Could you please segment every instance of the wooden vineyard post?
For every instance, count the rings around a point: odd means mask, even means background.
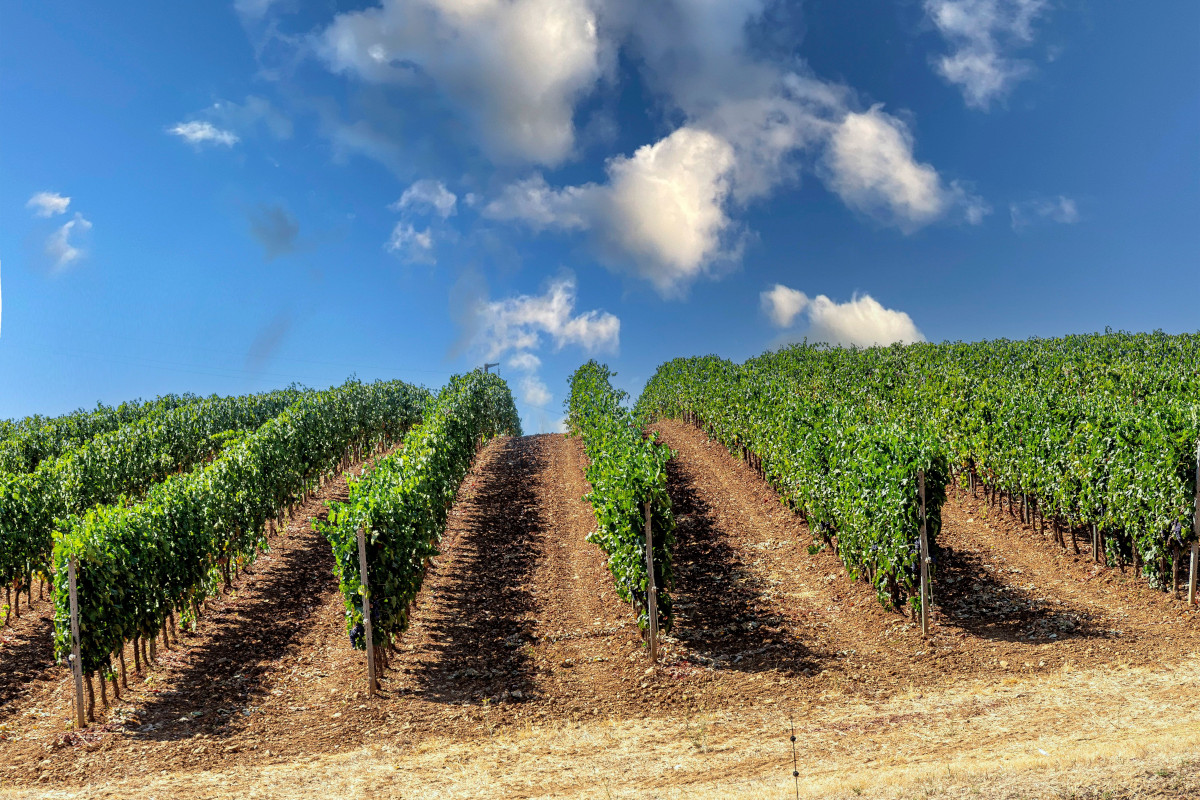
[[[71,658],[75,689],[76,721],[78,729],[82,730],[86,725],[80,645],[78,603],[76,577],[76,556],[70,556],[68,563],[68,576],[70,623],[72,642],[72,651]]]
[[[360,570],[360,581],[363,605],[364,629],[369,682],[368,695],[374,696],[377,689],[371,616],[369,582],[368,578],[365,537],[363,526],[358,527],[357,536]]]
[[[1197,579],[1198,558],[1200,558],[1200,441],[1198,441],[1196,454],[1197,474],[1194,502],[1193,535],[1194,539],[1191,549],[1188,600],[1188,604],[1192,605],[1195,601],[1195,594]]]
[[[918,475],[920,502],[921,525],[920,534],[920,589],[921,627],[922,635],[927,637],[928,633],[929,576],[928,572],[929,560],[929,551],[927,533],[925,475],[923,470],[919,470]]]
[[[647,566],[648,571],[647,580],[647,606],[648,614],[650,655],[652,662],[657,662],[658,654],[658,648],[657,635],[658,631],[657,604],[652,538],[651,521],[651,505],[648,500],[645,504],[645,523]]]

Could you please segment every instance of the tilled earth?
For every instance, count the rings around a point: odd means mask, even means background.
[[[675,622],[658,668],[651,668],[631,611],[616,596],[603,554],[585,538],[594,528],[580,442],[554,434],[492,441],[464,482],[408,631],[391,655],[381,698],[367,699],[364,656],[349,647],[328,545],[309,525],[327,500],[345,496],[344,478],[328,484],[229,593],[211,602],[195,634],[185,632],[152,670],[129,678],[129,687],[87,732],[69,733],[71,689],[66,671],[51,661],[48,604],[42,601],[0,635],[0,785],[80,786],[181,772],[230,771],[302,762],[380,745],[409,750],[434,739],[470,741],[557,724],[621,726],[645,720],[698,719],[744,712],[795,714],[797,727],[816,735],[824,702],[889,703],[922,687],[929,691],[1009,676],[1028,678],[1114,666],[1164,669],[1200,648],[1194,611],[1133,577],[1069,553],[981,500],[953,494],[945,507],[931,636],[924,640],[908,616],[882,609],[869,585],[851,581],[832,552],[808,553],[809,530],[744,463],[688,425],[662,421],[659,436],[678,453],[668,470],[677,523]],[[903,716],[885,717],[884,725],[904,724]]]

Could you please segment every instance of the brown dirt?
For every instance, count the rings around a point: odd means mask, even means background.
[[[13,640],[0,648],[0,787],[38,786],[16,796],[97,796],[148,791],[159,796],[307,796],[317,791],[367,797],[645,797],[793,796],[788,719],[796,721],[805,796],[879,796],[1101,797],[1184,797],[1200,786],[1200,663],[1195,613],[1135,579],[1069,555],[977,503],[952,499],[946,506],[932,636],[924,640],[908,618],[881,608],[869,586],[851,581],[831,552],[808,555],[808,529],[748,467],[689,426],[664,421],[657,428],[678,454],[668,469],[677,522],[675,625],[660,666],[650,670],[631,610],[617,599],[602,553],[584,538],[594,528],[578,441],[554,435],[492,441],[464,481],[444,539],[377,699],[365,698],[365,659],[348,645],[328,546],[306,523],[322,506],[314,499],[232,593],[213,603],[199,627],[123,696],[107,723],[64,737],[71,695],[66,673],[38,651],[35,618],[1,634]],[[346,491],[341,478],[324,491],[335,498]]]

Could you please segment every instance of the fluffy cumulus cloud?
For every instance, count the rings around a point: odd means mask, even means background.
[[[545,408],[551,402],[552,396],[546,384],[538,377],[534,375],[524,375],[518,382],[519,393],[523,402],[529,405]]]
[[[26,207],[32,209],[36,216],[46,218],[66,212],[72,199],[54,192],[43,191],[35,194],[27,202]]]
[[[1038,198],[1010,204],[1010,216],[1013,229],[1018,230],[1041,223],[1075,224],[1081,219],[1075,199],[1060,195],[1055,197]]]
[[[926,12],[951,49],[950,53],[938,57],[934,62],[935,69],[947,81],[959,87],[968,106],[986,111],[995,100],[1005,96],[1014,84],[1030,74],[1033,69],[1029,61],[1012,57],[1011,52],[1031,43],[1033,38],[1032,24],[1048,7],[1048,0],[925,0]]]
[[[429,179],[422,179],[413,183],[390,208],[395,211],[403,211],[411,209],[422,210],[431,210],[444,219],[456,213],[457,196],[448,190],[442,182]]]
[[[730,190],[730,173],[735,161],[732,147],[723,139],[709,132],[684,126],[660,141],[640,148],[630,157],[618,157],[608,161],[608,182],[554,190],[539,176],[513,185],[484,209],[484,214],[496,219],[519,220],[537,228],[584,229],[593,231],[601,247],[609,250],[616,261],[629,260],[635,273],[651,282],[662,293],[671,294],[703,272],[722,249],[722,235],[731,225],[723,207]]]
[[[72,239],[89,232],[93,224],[77,212],[74,218],[65,223],[54,231],[47,240],[45,246],[45,252],[56,270],[61,270],[83,257],[84,251],[74,244]]]
[[[520,352],[511,356],[507,361],[507,366],[513,369],[529,372],[535,372],[541,367],[541,360],[534,354],[527,352]]]
[[[774,326],[781,329],[790,327],[796,317],[809,303],[808,297],[804,293],[781,284],[776,284],[772,289],[762,292],[760,298],[763,309]]]
[[[886,308],[869,295],[855,295],[849,302],[837,303],[823,294],[810,299],[805,293],[777,283],[773,288],[761,294],[763,309],[776,327],[783,329],[792,327],[801,315],[806,325],[804,336],[811,341],[820,341],[845,347],[854,346],[866,347],[901,342],[908,343],[924,341],[924,337],[906,312]]]
[[[180,122],[167,130],[169,133],[180,137],[194,146],[213,144],[231,147],[241,139],[232,131],[219,128],[207,121]]]
[[[432,83],[471,121],[482,148],[497,159],[548,165],[559,164],[571,154],[575,143],[574,109],[577,101],[590,92],[606,70],[607,56],[599,35],[596,14],[587,0],[384,0],[380,6],[338,15],[319,38],[318,51],[332,70],[352,74],[368,82],[417,88]]]
[[[834,131],[824,160],[829,172],[827,183],[851,208],[888,222],[905,231],[914,230],[942,216],[953,207],[960,206],[967,221],[978,225],[986,212],[986,204],[956,184],[947,186],[932,166],[916,161],[913,154],[914,144],[911,133],[903,121],[886,113],[877,105],[865,112],[847,114]]]

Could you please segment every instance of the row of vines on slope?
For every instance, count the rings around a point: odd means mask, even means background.
[[[213,462],[169,478],[151,489],[140,504],[103,506],[71,518],[54,540],[55,650],[60,657],[71,651],[67,572],[68,559],[76,558],[82,668],[89,673],[109,670],[111,654],[119,654],[130,639],[152,639],[178,611],[182,618],[198,614],[200,600],[216,591],[233,558],[251,562],[266,542],[267,523],[276,521],[290,502],[319,478],[340,468],[351,451],[394,443],[419,418],[428,392],[398,381],[372,384],[350,383],[336,389],[307,393],[251,435],[229,445]]]
[[[364,530],[370,590],[373,641],[378,659],[385,660],[386,646],[407,629],[409,607],[421,589],[428,560],[437,554],[437,545],[445,529],[449,509],[481,445],[489,439],[501,435],[521,435],[520,423],[510,390],[501,377],[476,371],[453,377],[436,398],[427,404],[421,424],[408,432],[398,452],[377,461],[370,473],[349,482],[349,497],[345,503],[331,503],[327,520],[317,525],[331,545],[335,561],[334,571],[344,598],[347,630],[354,648],[366,647],[363,619],[363,592],[357,544],[357,530]]]
[[[135,401],[126,402],[114,407],[100,404],[92,411],[81,410],[53,418],[35,415],[16,422],[5,422],[0,428],[0,473],[31,473],[44,460],[55,458],[95,437],[146,417],[196,402],[201,399],[194,395],[166,395],[147,402]]]
[[[645,507],[649,502],[656,599],[660,627],[669,632],[673,621],[670,593],[674,580],[672,561],[675,524],[667,483],[666,465],[672,455],[670,449],[658,443],[654,434],[645,435],[624,403],[625,393],[612,388],[610,368],[593,360],[581,366],[570,378],[570,393],[566,403],[570,433],[581,438],[589,460],[585,475],[592,488],[585,498],[593,507],[598,529],[588,537],[608,554],[608,566],[613,575],[619,597],[637,608],[639,628],[648,627],[648,574],[646,554]]]
[[[768,369],[787,375],[792,392],[850,393],[875,416],[930,429],[963,482],[983,486],[993,501],[1007,500],[1011,510],[1040,527],[1049,524],[1063,547],[1067,533],[1077,548],[1075,533],[1096,531],[1102,558],[1111,565],[1130,563],[1156,587],[1171,587],[1195,535],[1196,448],[1200,433],[1200,334],[1110,333],[1050,339],[913,345],[855,351],[795,346],[746,362],[749,369]]]
[[[220,451],[233,437],[255,430],[305,394],[296,387],[258,395],[208,399],[158,411],[94,438],[52,460],[43,460],[35,471],[21,474],[0,474],[0,583],[13,588],[31,587],[33,575],[46,572],[52,544],[51,532],[59,519],[103,503],[113,503],[125,496],[137,497],[169,475],[187,469]]]
[[[804,513],[815,534],[831,545],[851,575],[871,582],[882,604],[900,609],[907,599],[919,604],[919,544],[921,524],[918,471],[927,475],[925,500],[931,549],[935,547],[949,466],[928,426],[904,426],[884,415],[875,415],[857,386],[798,391],[791,373],[770,361],[751,362],[741,366],[714,356],[672,360],[659,367],[637,402],[637,413],[645,420],[666,417],[690,422],[750,461],[792,507]]]

